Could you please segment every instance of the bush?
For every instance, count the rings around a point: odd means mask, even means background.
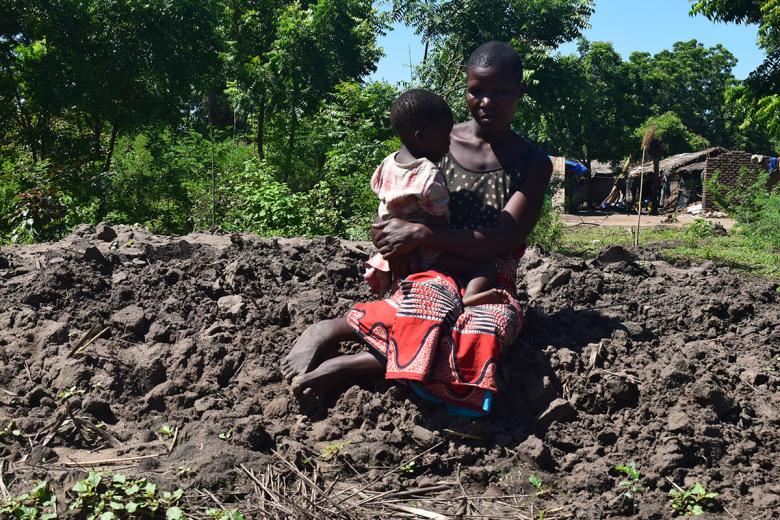
[[[738,231],[746,236],[755,248],[768,248],[776,251],[780,250],[780,184],[775,185],[772,189],[768,189],[769,175],[767,171],[760,172],[758,176],[753,177],[746,168],[742,168],[736,186],[728,187],[718,182],[717,172],[707,182],[707,189],[716,205],[736,220],[738,224]]]
[[[48,161],[33,162],[30,158],[22,156],[13,161],[5,162],[0,177],[3,187],[0,191],[0,209],[3,213],[3,221],[0,225],[0,238],[15,243],[30,243],[55,239],[63,232],[67,207],[63,201],[65,197],[54,181],[56,177]]]
[[[556,188],[554,180],[548,187],[545,197],[544,203],[539,220],[529,236],[527,241],[528,245],[538,245],[550,251],[558,243],[563,231],[563,225],[560,214],[552,205],[552,194]]]

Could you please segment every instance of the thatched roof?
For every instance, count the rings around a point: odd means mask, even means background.
[[[591,161],[591,171],[593,175],[615,175],[615,168],[612,167],[610,163],[597,161]]]
[[[717,156],[728,151],[720,147],[713,147],[700,151],[680,154],[668,157],[660,161],[660,172],[667,170],[673,173],[680,169],[690,167],[689,171],[693,169],[693,165],[705,162],[707,158]],[[638,175],[641,169],[641,164],[629,170],[631,174]],[[649,160],[645,171],[652,170],[652,164]]]

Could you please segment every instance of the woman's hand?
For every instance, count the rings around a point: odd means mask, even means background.
[[[387,260],[393,259],[411,252],[417,248],[423,241],[426,235],[431,232],[426,226],[394,218],[386,221],[376,222],[372,225],[371,234],[372,240],[379,251]]]
[[[389,267],[394,276],[399,279],[403,279],[414,273],[421,272],[422,266],[419,256],[415,250],[414,252],[404,255],[395,257],[394,259],[388,260]]]

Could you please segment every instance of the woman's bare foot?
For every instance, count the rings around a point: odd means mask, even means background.
[[[290,351],[284,358],[281,365],[281,369],[285,378],[289,379],[297,375],[305,374],[311,370],[322,353],[329,347],[335,347],[338,342],[354,338],[354,332],[349,326],[345,317],[336,319],[321,321],[308,327],[295,343]]]
[[[504,304],[508,303],[508,297],[505,291],[497,289],[492,289],[472,295],[464,296],[462,300],[464,307],[491,304]]]
[[[356,383],[356,379],[367,377],[380,377],[384,372],[384,367],[372,354],[364,352],[356,354],[339,356],[328,360],[312,371],[296,376],[292,381],[291,386],[294,393],[303,404],[311,408],[319,399],[323,399],[331,395],[340,385]]]

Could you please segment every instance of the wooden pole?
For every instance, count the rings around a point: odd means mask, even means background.
[[[634,246],[639,246],[639,234],[641,221],[641,217],[643,198],[643,185],[645,162],[645,150],[643,149],[642,159],[640,173],[640,180],[639,199],[637,219],[637,225],[636,232],[634,238]]]

